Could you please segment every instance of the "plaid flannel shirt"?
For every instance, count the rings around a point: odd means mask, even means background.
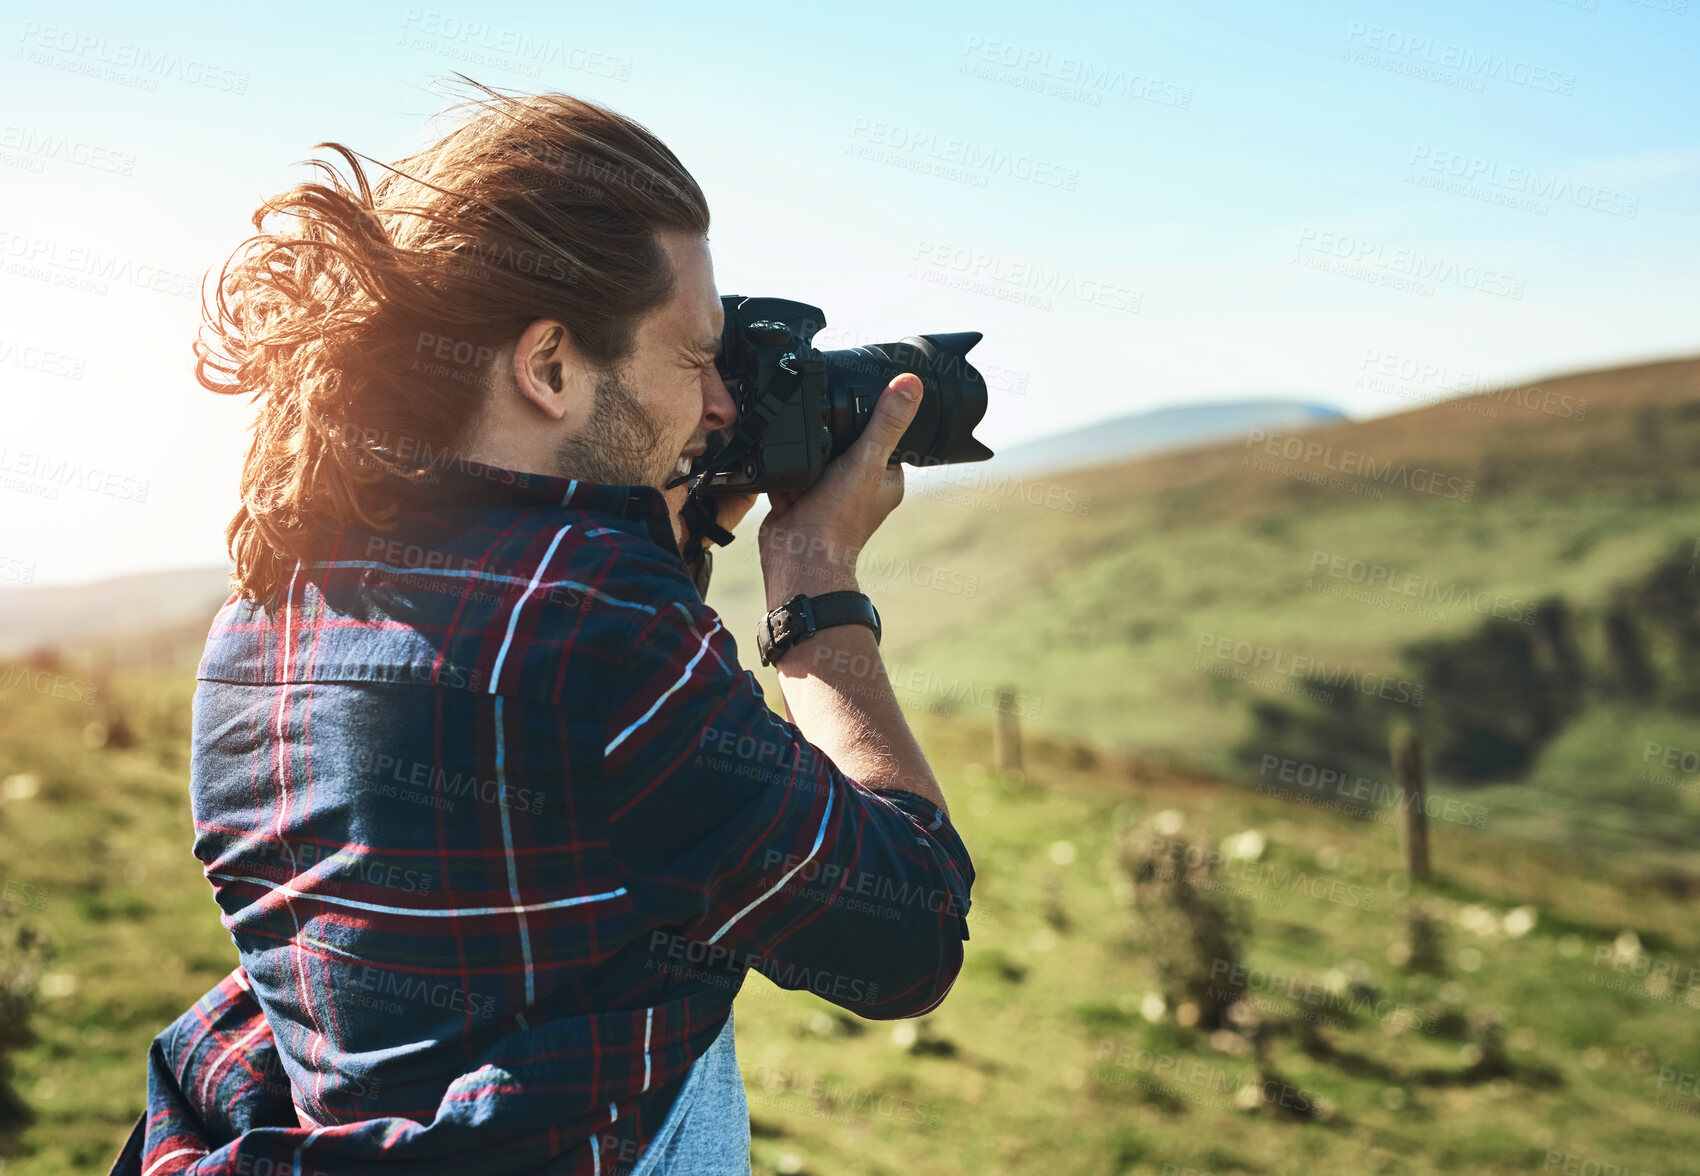
[[[973,866],[944,812],[915,794],[865,790],[769,708],[729,634],[686,574],[661,492],[443,462],[423,481],[406,483],[394,528],[331,532],[269,601],[228,600],[215,619],[198,673],[191,768],[195,844],[242,965],[153,1042],[147,1108],[114,1171],[141,1174],[596,1173],[628,1171],[666,1114],[692,1063],[715,1038],[749,969],[873,1019],[917,1016],[942,1001],[961,968]]]

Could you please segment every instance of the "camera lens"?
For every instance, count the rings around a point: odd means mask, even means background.
[[[907,372],[920,376],[924,394],[914,419],[894,450],[894,458],[912,465],[925,466],[982,460],[991,457],[993,452],[971,435],[987,409],[987,389],[982,375],[967,361],[966,354],[983,336],[975,331],[907,337],[899,342],[822,352],[827,378],[825,417],[832,441],[829,457],[835,457],[850,445],[866,425],[883,390],[895,376]]]

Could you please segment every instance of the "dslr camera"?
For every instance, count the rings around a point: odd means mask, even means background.
[[[898,443],[892,459],[920,466],[986,460],[993,452],[971,435],[987,409],[986,381],[965,357],[983,335],[975,331],[909,336],[898,342],[822,352],[811,341],[827,321],[819,308],[786,299],[724,295],[725,322],[717,368],[740,413],[734,427],[709,435],[707,450],[672,485],[691,482],[691,497],[803,490],[818,479],[827,463],[850,446],[869,421],[877,399],[890,380],[905,371],[919,376],[924,390],[915,418]]]

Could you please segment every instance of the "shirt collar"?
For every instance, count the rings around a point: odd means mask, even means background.
[[[391,477],[404,485],[403,494],[411,500],[430,507],[476,506],[527,507],[602,513],[645,525],[652,539],[675,557],[680,557],[670,510],[662,492],[654,486],[607,484],[508,469],[455,456],[441,456],[426,462],[427,474],[418,480],[390,472]]]

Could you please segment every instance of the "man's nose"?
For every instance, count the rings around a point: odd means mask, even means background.
[[[709,432],[731,427],[737,421],[738,411],[736,403],[727,389],[717,370],[710,369],[706,374],[703,421],[704,428]]]

